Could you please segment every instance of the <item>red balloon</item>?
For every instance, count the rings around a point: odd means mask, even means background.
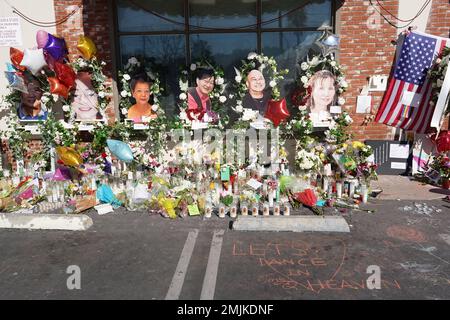
[[[437,148],[438,153],[450,151],[450,132],[446,130],[442,130],[444,131],[441,131],[435,141]],[[434,134],[432,137],[433,141],[435,137],[435,135]]]
[[[22,62],[24,55],[24,53],[16,48],[10,47],[10,59],[13,65],[18,69],[22,71],[26,71],[26,67],[20,65],[21,61]]]
[[[61,83],[59,79],[55,77],[48,77],[48,81],[50,85],[50,91],[52,94],[56,94],[65,98],[66,100],[68,97],[69,93],[69,89],[65,85]]]
[[[57,76],[57,77],[69,90],[74,86],[76,78],[76,75],[72,68],[69,65],[58,62],[55,62],[55,72]]]
[[[264,117],[272,121],[275,127],[279,127],[277,126],[283,121],[287,119],[290,115],[289,111],[288,111],[285,98],[283,98],[283,99],[279,101],[271,100],[268,102],[268,107]]]

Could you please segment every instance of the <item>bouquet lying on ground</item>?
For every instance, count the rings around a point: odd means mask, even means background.
[[[298,192],[293,195],[295,200],[301,203],[305,206],[309,208],[317,215],[323,215],[323,211],[321,208],[317,207],[317,198],[313,190],[311,189],[305,189],[304,191],[300,192]]]

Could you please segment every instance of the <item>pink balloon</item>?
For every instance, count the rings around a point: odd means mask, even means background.
[[[39,30],[36,35],[36,41],[39,49],[44,48],[46,45],[48,41],[48,34],[47,32],[43,30]]]

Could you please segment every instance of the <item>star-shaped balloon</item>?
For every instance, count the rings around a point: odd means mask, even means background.
[[[267,110],[264,117],[272,121],[275,127],[279,127],[277,126],[283,121],[287,119],[290,115],[289,111],[288,111],[285,98],[282,98],[284,99],[278,101],[272,100],[269,101]]]
[[[44,48],[45,51],[51,55],[54,59],[61,62],[68,52],[65,40],[61,38],[56,37],[49,33],[48,35],[48,39],[47,43]]]
[[[11,47],[10,48],[10,59],[13,65],[18,69],[22,71],[26,70],[26,68],[22,66],[21,65],[24,55],[24,53],[18,49]]]
[[[11,89],[20,91],[26,93],[28,93],[27,87],[22,77],[18,76],[19,75],[15,72],[13,72],[5,71],[5,75],[8,81],[9,85]]]
[[[76,78],[76,75],[74,71],[69,65],[58,62],[55,62],[54,69],[56,74],[58,78],[62,83],[63,84],[70,89],[70,88],[74,87],[75,82]]]
[[[26,67],[31,73],[35,75],[47,64],[44,57],[43,49],[25,49],[24,52],[23,59],[20,65]]]
[[[95,55],[97,51],[96,47],[94,43],[89,37],[82,35],[81,35],[78,40],[77,49],[81,52],[83,57],[87,60],[89,60]]]
[[[65,98],[66,99],[68,98],[69,92],[69,88],[62,84],[58,78],[54,77],[48,77],[47,79],[50,85],[50,91],[52,94],[56,94]]]

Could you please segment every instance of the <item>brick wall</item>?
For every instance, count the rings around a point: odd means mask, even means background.
[[[397,39],[397,33],[396,29],[383,20],[370,5],[369,1],[353,0],[345,0],[340,8],[340,34],[341,38],[340,47],[340,62],[345,69],[346,78],[349,84],[349,90],[345,93],[346,105],[354,121],[350,129],[356,139],[392,139],[392,128],[385,125],[372,122],[366,126],[362,126],[366,114],[356,114],[356,100],[362,88],[368,84],[368,77],[375,75],[389,75],[395,52],[395,46],[391,45],[391,41]],[[372,98],[372,113],[375,114],[383,96],[383,92],[371,92]],[[398,10],[398,0],[383,1],[384,6],[390,11],[397,14]]]
[[[448,0],[433,0],[433,3],[429,18],[428,20],[426,32],[438,36],[450,38],[450,4]],[[446,117],[444,122],[442,128],[446,129],[450,129],[449,117]]]

